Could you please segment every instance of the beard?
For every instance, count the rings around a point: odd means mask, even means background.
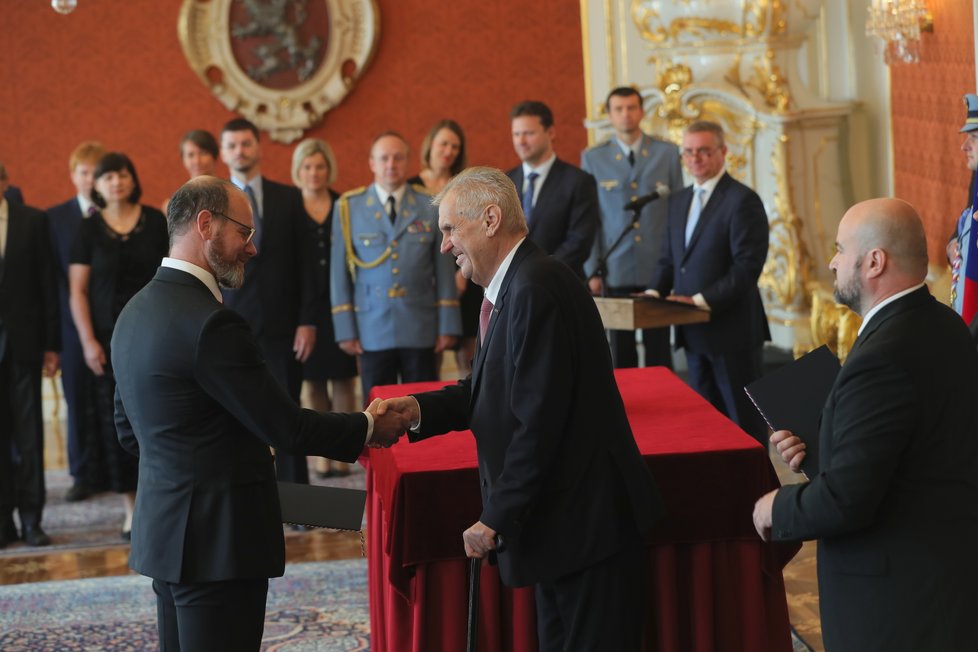
[[[861,315],[861,287],[858,272],[860,265],[857,263],[854,267],[848,281],[843,283],[839,281],[838,276],[836,279],[833,295],[836,302],[846,306],[855,312]]]
[[[217,237],[205,253],[206,258],[220,286],[229,289],[239,289],[243,284],[245,273],[245,264],[234,260],[228,260],[227,252],[221,240]]]

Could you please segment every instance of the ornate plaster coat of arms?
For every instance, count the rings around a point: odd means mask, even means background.
[[[178,21],[178,34],[187,60],[200,79],[227,108],[248,118],[277,141],[289,143],[299,139],[305,130],[319,122],[325,113],[344,99],[371,60],[379,37],[379,12],[374,0],[184,0]]]

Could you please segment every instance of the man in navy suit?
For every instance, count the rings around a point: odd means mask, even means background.
[[[76,190],[76,196],[47,210],[51,229],[51,237],[57,269],[62,348],[61,361],[63,392],[68,411],[67,422],[68,429],[67,444],[69,467],[74,482],[64,498],[69,502],[83,500],[90,496],[100,482],[98,469],[92,467],[97,461],[87,456],[88,428],[85,418],[89,386],[85,363],[79,338],[68,304],[69,294],[67,274],[69,254],[78,228],[82,221],[98,210],[91,198],[96,165],[105,152],[101,144],[96,142],[83,142],[70,154],[69,167],[71,181]]]
[[[768,430],[742,388],[760,376],[762,343],[771,338],[757,283],[767,255],[769,230],[764,206],[755,192],[726,173],[724,167],[726,151],[722,127],[712,122],[698,121],[688,126],[684,132],[681,154],[696,183],[670,196],[666,240],[652,284],[653,293],[671,300],[697,305],[710,310],[709,323],[676,326],[676,345],[685,348],[688,365],[690,386],[747,432],[766,445]]]
[[[529,229],[528,238],[545,251],[566,264],[580,277],[584,279],[584,263],[588,259],[599,224],[599,212],[596,185],[593,177],[579,168],[557,158],[553,146],[556,135],[553,114],[547,105],[538,101],[523,101],[511,110],[513,146],[523,163],[507,173],[516,186]]]
[[[443,390],[390,400],[387,405],[413,424],[411,441],[470,427],[477,441],[483,508],[478,520],[462,534],[466,554],[475,559],[496,552],[502,581],[509,586],[535,585],[540,652],[567,650],[638,650],[641,638],[645,567],[642,536],[663,513],[662,501],[633,437],[616,383],[601,318],[587,288],[575,274],[528,239],[518,195],[502,173],[492,168],[470,168],[454,178],[437,198],[443,253],[452,253],[463,275],[486,289],[478,348],[471,376]]]
[[[245,119],[239,118],[226,123],[221,134],[221,157],[231,172],[231,182],[246,193],[252,206],[256,232],[253,240],[259,253],[248,261],[246,278],[240,289],[223,291],[227,305],[245,318],[258,341],[272,374],[298,404],[302,380],[302,365],[315,347],[317,290],[314,280],[319,272],[310,240],[306,239],[306,219],[301,194],[297,188],[277,183],[262,176],[260,168],[261,148],[257,126]],[[279,451],[276,458],[278,480],[305,483],[309,482],[306,458]]]

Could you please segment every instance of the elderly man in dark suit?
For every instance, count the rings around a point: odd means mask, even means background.
[[[507,172],[522,198],[521,204],[529,230],[528,238],[546,252],[569,266],[579,277],[584,278],[584,265],[588,258],[599,226],[599,212],[597,192],[594,177],[579,168],[557,158],[553,146],[556,135],[553,114],[547,105],[538,101],[525,101],[516,105],[511,112],[513,146],[523,164]]]
[[[0,162],[0,549],[19,538],[12,516],[15,508],[19,514],[22,538],[31,546],[49,545],[51,541],[40,525],[45,501],[41,375],[53,376],[58,369],[60,336],[55,269],[51,248],[47,217],[43,212],[25,205],[11,203],[1,196],[7,185],[7,173]]]
[[[768,429],[742,389],[760,375],[762,344],[771,337],[757,284],[767,255],[769,230],[764,206],[755,192],[726,173],[724,167],[726,151],[722,128],[713,122],[699,121],[687,126],[683,136],[682,156],[695,181],[693,185],[670,195],[666,239],[651,286],[653,293],[671,300],[697,305],[710,310],[710,322],[676,327],[676,346],[684,348],[688,365],[690,386],[747,432],[766,445]]]
[[[67,410],[67,446],[69,470],[74,482],[64,498],[69,502],[83,500],[91,495],[101,482],[95,460],[88,454],[86,445],[91,437],[85,415],[89,399],[89,378],[80,341],[69,306],[68,269],[70,252],[77,231],[82,222],[98,210],[92,199],[94,173],[99,160],[106,152],[98,142],[82,142],[69,156],[70,179],[76,190],[76,196],[46,210],[50,222],[52,242],[58,271],[59,306],[61,317],[61,334],[62,348],[61,361],[62,383]]]
[[[471,427],[477,442],[483,506],[479,520],[462,534],[466,555],[481,558],[495,550],[503,582],[510,586],[535,585],[540,650],[637,650],[641,634],[644,572],[642,536],[662,514],[662,502],[632,435],[617,386],[601,320],[586,286],[569,270],[529,240],[517,193],[500,170],[473,167],[452,180],[437,198],[443,252],[452,254],[464,275],[486,289],[477,352],[471,376],[444,390],[391,400],[385,406],[402,412],[414,425],[412,440]]]
[[[875,199],[852,206],[839,224],[835,255],[829,265],[835,275],[835,298],[864,317],[858,337],[830,392],[820,419],[817,474],[806,483],[786,486],[757,500],[753,522],[762,537],[783,540],[818,540],[818,569],[823,639],[828,652],[957,650],[974,649],[973,622],[978,600],[974,585],[978,574],[978,417],[973,405],[978,392],[978,356],[966,325],[953,310],[933,299],[925,285],[929,255],[923,226],[914,208],[899,199]],[[788,431],[777,431],[770,439],[796,472],[805,454],[805,444]]]
[[[306,219],[301,194],[297,188],[277,183],[262,176],[260,166],[262,152],[257,127],[247,119],[238,118],[226,123],[221,134],[221,157],[231,172],[231,182],[245,192],[250,201],[255,221],[256,233],[253,241],[259,253],[248,262],[248,273],[242,288],[224,293],[227,305],[241,314],[252,329],[274,376],[298,404],[302,385],[302,365],[315,347],[318,298],[315,280],[320,274],[310,240],[306,238]],[[279,480],[308,483],[307,463],[304,457],[279,452],[275,458]]]
[[[172,196],[168,209],[171,249],[154,279],[127,304],[120,316],[112,339],[112,363],[117,376],[116,415],[120,444],[139,459],[140,483],[133,522],[130,567],[154,579],[162,650],[258,650],[261,643],[268,578],[284,574],[284,544],[276,480],[269,446],[294,453],[329,456],[348,462],[355,461],[365,445],[389,445],[404,428],[391,414],[375,418],[372,413],[322,414],[300,408],[272,375],[243,317],[222,305],[219,287],[241,287],[249,259],[256,255],[252,210],[247,196],[225,181],[204,175],[188,182]]]

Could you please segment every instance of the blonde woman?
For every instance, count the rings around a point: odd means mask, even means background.
[[[292,179],[302,193],[304,206],[307,217],[308,235],[316,251],[317,261],[315,282],[318,295],[321,299],[315,348],[303,367],[302,404],[318,411],[357,411],[354,380],[357,374],[356,358],[343,352],[335,342],[329,300],[330,238],[334,208],[339,195],[330,186],[336,180],[337,172],[334,154],[327,143],[319,139],[310,138],[301,141],[294,151],[292,162]],[[322,477],[349,475],[348,464],[319,458],[317,472]],[[332,381],[332,401],[327,382]]]

